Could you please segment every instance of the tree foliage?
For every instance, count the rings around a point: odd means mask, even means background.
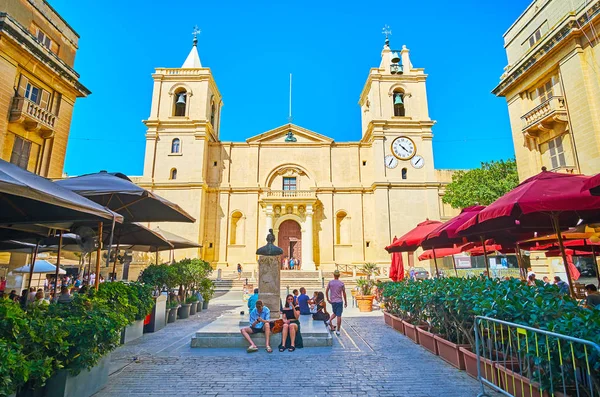
[[[487,162],[483,162],[480,168],[469,170],[460,170],[455,172],[452,177],[452,181],[446,188],[445,194],[443,197],[443,202],[449,204],[454,208],[464,208],[477,204],[484,205],[488,205],[517,186],[519,182],[518,178],[516,162],[514,159]]]

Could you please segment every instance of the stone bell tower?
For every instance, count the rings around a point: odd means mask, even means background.
[[[144,174],[144,181],[156,184],[202,183],[206,181],[206,171],[204,166],[208,153],[208,143],[218,141],[221,110],[223,103],[210,69],[202,66],[198,52],[196,34],[200,32],[195,30],[192,48],[181,68],[157,68],[152,76],[154,83],[150,116],[142,122],[147,126]]]
[[[415,68],[411,62],[409,49],[404,45],[398,51],[391,48],[387,33],[379,67],[371,69],[359,101],[362,119],[362,142],[371,143],[374,151],[373,155],[377,165],[375,172],[375,177],[395,181],[411,180],[435,181],[432,142],[432,126],[436,123],[429,118],[426,88],[427,76],[422,68]]]

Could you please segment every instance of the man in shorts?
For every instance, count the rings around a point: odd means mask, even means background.
[[[250,313],[249,321],[251,326],[241,329],[241,332],[244,337],[250,344],[247,350],[248,353],[257,352],[258,348],[250,336],[250,334],[265,333],[266,341],[266,352],[271,353],[272,349],[270,346],[270,326],[269,322],[270,318],[270,311],[268,307],[264,306],[262,300],[256,301],[256,306]]]
[[[326,296],[327,300],[332,306],[332,313],[329,323],[331,330],[336,330],[336,335],[340,335],[343,308],[348,306],[344,282],[339,281],[340,273],[337,269],[333,272],[334,280],[329,281],[326,290]],[[333,326],[333,321],[337,316],[337,328]]]

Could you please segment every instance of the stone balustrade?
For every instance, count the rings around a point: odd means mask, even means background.
[[[266,197],[271,198],[311,198],[315,197],[315,193],[310,190],[270,190],[266,192]]]
[[[39,129],[53,131],[55,127],[57,117],[53,113],[34,102],[24,97],[14,97],[13,100],[11,110],[11,121],[23,121],[29,124],[33,124],[33,127],[28,129]]]
[[[560,96],[555,96],[545,101],[521,117],[523,124],[523,131],[529,131],[532,127],[537,128],[536,126],[551,121],[556,121],[556,117],[566,116],[567,114],[564,97]]]
[[[178,68],[156,68],[156,74],[173,75],[185,75],[183,76],[209,74],[208,70],[204,68],[184,68],[186,69]]]

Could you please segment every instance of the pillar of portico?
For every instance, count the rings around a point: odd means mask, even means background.
[[[302,246],[302,265],[301,263],[302,270],[306,270],[308,271],[316,269],[313,256],[313,214],[314,214],[312,205],[307,205],[305,215],[305,219],[303,227]]]
[[[268,204],[265,209],[266,219],[266,233],[268,234],[270,229],[273,229],[273,206],[272,204]]]

